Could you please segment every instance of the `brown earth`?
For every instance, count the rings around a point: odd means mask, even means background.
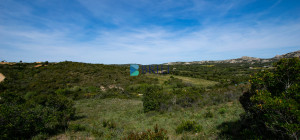
[[[35,67],[41,67],[43,65],[41,64],[37,65],[33,66]]]
[[[1,72],[0,74],[0,82],[2,82],[5,78],[5,77]]]
[[[0,62],[0,64],[6,64],[13,65],[17,63],[12,62]]]
[[[47,65],[38,64],[38,65],[33,66],[37,68],[38,67],[45,66],[49,66]]]

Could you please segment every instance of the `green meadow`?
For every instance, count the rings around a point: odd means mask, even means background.
[[[193,138],[208,139],[216,139],[221,130],[218,128],[223,122],[236,121],[240,118],[239,115],[244,112],[239,102],[231,102],[205,107],[185,108],[187,109],[178,108],[164,113],[158,112],[152,112],[144,113],[143,108],[142,101],[138,99],[82,99],[84,100],[77,101],[75,105],[78,114],[80,118],[69,123],[70,126],[76,126],[82,127],[83,130],[78,130],[78,127],[67,130],[65,133],[52,137],[54,139],[65,137],[66,138],[82,138],[87,137],[91,139],[122,139],[131,132],[139,132],[153,128],[157,124],[167,130],[170,139],[180,139],[184,138],[189,139]],[[175,129],[183,120],[193,120],[202,125],[203,127],[203,131],[195,133],[186,132],[182,134],[176,134]],[[103,120],[108,120],[114,122],[117,126],[114,128],[103,127]],[[206,115],[211,112],[211,116]]]

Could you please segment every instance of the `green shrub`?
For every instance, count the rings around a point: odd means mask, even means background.
[[[202,97],[203,89],[194,87],[186,87],[188,88],[183,88],[177,89],[173,88],[173,96],[177,97],[175,98],[176,100],[176,104],[181,106],[182,107],[190,107],[194,104],[198,102]]]
[[[154,86],[148,85],[144,85],[143,90],[143,106],[144,112],[154,111],[158,111],[160,110],[162,105],[167,103],[169,99],[169,96],[167,94],[163,93],[163,91],[162,87],[153,85]]]
[[[25,100],[19,95],[15,93],[5,93],[0,95],[2,101],[0,105],[0,139],[28,139],[38,134],[44,133],[42,134],[44,135],[57,133],[67,127],[68,121],[74,117],[75,112],[72,101],[62,96],[58,96],[54,94],[46,95],[41,94],[33,97],[29,100]],[[10,96],[14,96],[17,98],[12,100]]]
[[[161,111],[166,110],[172,106],[177,105],[181,106],[182,107],[191,107],[202,99],[202,94],[204,90],[202,88],[190,87],[182,88],[176,89],[178,88],[173,88],[173,91],[170,93],[164,93],[164,91],[162,87],[154,85],[144,85],[141,89],[141,93],[143,93],[143,102],[144,112],[155,111]]]
[[[165,81],[164,84],[169,85],[170,85],[174,88],[183,88],[185,86],[181,79],[175,78],[172,76],[169,77],[171,78],[167,80],[169,81]]]
[[[227,112],[226,108],[220,108],[219,111],[220,114],[225,114]]]
[[[141,132],[131,133],[125,138],[123,139],[128,140],[168,140],[167,131],[165,129],[161,128],[159,130],[157,123],[154,127],[154,131],[150,130],[150,129],[146,131]]]
[[[102,137],[104,135],[104,131],[101,129],[93,128],[90,130],[93,135],[98,137]]]
[[[33,97],[37,95],[37,92],[27,92],[24,97],[25,100],[28,100]]]
[[[206,118],[213,118],[213,114],[210,110],[206,112],[204,116]]]
[[[102,122],[102,126],[105,127],[110,128],[108,129],[112,129],[116,128],[116,123],[113,121],[107,120],[103,120]]]
[[[66,89],[59,89],[55,91],[55,93],[61,95],[65,95],[65,96],[70,94],[72,92],[70,90]]]
[[[187,120],[189,121],[184,121],[179,125],[177,126],[176,130],[175,130],[177,134],[180,134],[184,132],[184,131],[196,133],[197,132],[201,132],[202,130],[202,126],[197,124],[195,121],[191,121]]]
[[[79,96],[79,94],[81,90],[79,87],[76,86],[72,88],[61,89],[57,89],[55,92],[56,94],[72,98],[73,99],[77,99],[81,98]]]
[[[76,132],[79,131],[85,131],[86,129],[86,127],[80,124],[71,124],[68,126],[69,130],[71,130]]]
[[[273,65],[277,68],[273,71],[268,71],[260,72],[251,77],[250,84],[251,82],[251,90],[243,94],[243,96],[239,99],[244,108],[247,113],[247,119],[252,119],[248,122],[254,123],[248,126],[261,126],[260,130],[253,127],[248,128],[260,134],[264,134],[266,139],[271,137],[284,139],[288,138],[292,139],[296,139],[300,137],[300,70],[300,62],[299,58],[293,58],[291,59],[282,59],[278,62]]]
[[[45,140],[50,136],[48,135],[43,133],[39,133],[39,134],[34,136],[34,137],[31,138],[31,140]]]

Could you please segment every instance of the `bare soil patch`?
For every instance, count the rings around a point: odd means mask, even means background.
[[[5,77],[1,72],[0,74],[0,82],[2,82],[5,78]]]

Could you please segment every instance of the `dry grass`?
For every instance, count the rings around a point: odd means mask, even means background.
[[[201,65],[199,66],[208,67],[214,67],[214,65]]]
[[[170,78],[170,76],[172,76],[179,79],[183,80],[184,83],[188,83],[192,84],[196,86],[205,87],[213,86],[217,84],[218,84],[218,82],[202,79],[188,77],[180,76],[170,75],[166,75],[150,74],[145,74],[148,76],[152,78],[156,78],[158,79],[160,84],[162,84]]]

